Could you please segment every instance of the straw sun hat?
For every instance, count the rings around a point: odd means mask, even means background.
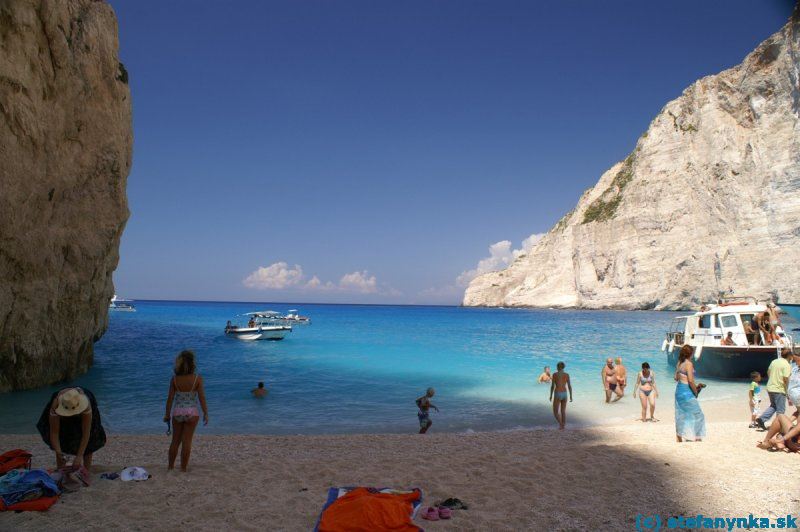
[[[71,388],[61,394],[58,405],[55,410],[58,415],[67,417],[83,413],[88,408],[90,403],[88,397],[81,391],[75,388]]]

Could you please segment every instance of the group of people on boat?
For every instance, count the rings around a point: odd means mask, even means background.
[[[771,302],[767,306],[767,311],[754,314],[748,320],[742,320],[746,341],[748,345],[783,346],[784,342],[780,334],[782,326],[778,310],[775,304]],[[729,331],[720,343],[725,346],[738,346],[731,331]]]

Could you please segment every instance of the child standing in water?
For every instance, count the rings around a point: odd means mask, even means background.
[[[761,400],[760,393],[761,390],[760,383],[762,379],[760,373],[756,371],[751,373],[751,382],[748,391],[748,400],[749,410],[751,414],[751,422],[748,428],[758,428],[756,421]]]
[[[550,394],[550,399],[553,404],[553,413],[555,418],[559,424],[559,429],[562,430],[565,428],[566,418],[566,406],[568,396],[571,403],[572,399],[572,388],[569,374],[563,371],[565,367],[565,362],[558,362],[557,367],[557,372],[552,375],[552,380]]]
[[[438,408],[429,401],[435,394],[435,390],[432,388],[428,388],[425,395],[417,399],[415,404],[419,407],[418,416],[420,427],[419,434],[425,434],[432,424],[430,417],[430,408],[432,408],[438,412],[440,412]]]

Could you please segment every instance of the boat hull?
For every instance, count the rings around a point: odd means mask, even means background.
[[[748,379],[752,371],[757,371],[766,378],[768,365],[778,356],[778,348],[771,346],[751,346],[747,347],[739,346],[704,346],[698,358],[694,360],[695,369],[699,377],[711,377],[725,379]],[[676,345],[673,351],[668,354],[668,361],[672,367],[676,365],[681,346]]]
[[[245,328],[226,330],[225,335],[246,341],[269,340],[275,341],[282,340],[292,330],[291,327],[266,327],[262,328]]]

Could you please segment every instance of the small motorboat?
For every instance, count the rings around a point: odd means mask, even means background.
[[[112,298],[109,305],[109,311],[130,312],[135,312],[136,310],[133,304],[132,305],[132,300],[128,300],[119,298],[115,294]]]
[[[230,321],[226,324],[224,331],[227,336],[249,341],[260,340],[282,340],[288,333],[292,331],[292,327],[287,325],[279,325],[274,323],[276,313],[269,311],[262,311],[260,312],[252,312],[242,315],[248,317],[247,324],[235,324]]]

